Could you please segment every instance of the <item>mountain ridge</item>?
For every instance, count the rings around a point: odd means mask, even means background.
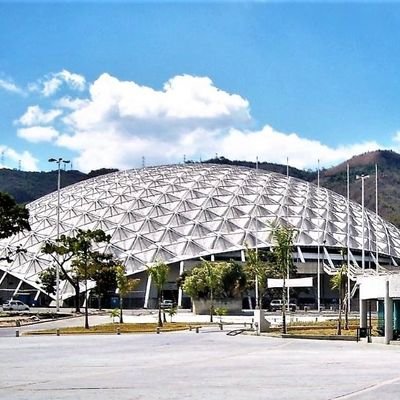
[[[320,169],[320,185],[345,196],[347,195],[347,164],[349,164],[350,175],[350,199],[361,204],[361,183],[356,176],[363,175],[369,175],[369,179],[365,179],[365,207],[375,212],[375,164],[378,164],[378,213],[386,220],[400,227],[400,204],[398,200],[400,196],[400,154],[390,150],[378,150],[354,156],[347,161],[326,169]],[[49,193],[57,190],[57,170],[48,172],[27,172],[2,168],[0,172],[0,191],[7,192],[15,198],[17,202],[21,204],[30,202]],[[115,169],[100,169],[87,174],[75,170],[67,171],[61,170],[61,188],[90,178],[119,170]],[[302,170],[289,166],[289,176],[317,184],[317,170]],[[256,162],[237,160],[229,160],[223,156],[203,161],[203,163],[212,163],[234,165],[255,168]],[[287,175],[287,165],[271,163],[264,160],[258,163],[258,168]]]

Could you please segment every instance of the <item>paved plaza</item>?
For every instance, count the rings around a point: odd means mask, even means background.
[[[179,333],[81,336],[1,337],[0,351],[3,368],[0,377],[0,398],[5,400],[68,399],[119,399],[227,399],[231,400],[256,399],[292,400],[364,399],[394,400],[400,397],[400,346],[390,346],[351,342],[300,340],[241,335],[232,337],[214,327],[204,328],[198,333],[188,331]]]

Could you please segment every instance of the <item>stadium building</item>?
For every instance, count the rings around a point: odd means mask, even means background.
[[[141,279],[139,287],[130,300],[130,306],[149,307],[155,305],[156,291],[146,273],[147,266],[160,260],[170,265],[170,273],[165,296],[178,302],[179,306],[188,306],[190,302],[178,288],[176,282],[181,273],[199,263],[200,259],[245,261],[245,246],[269,249],[272,245],[273,225],[282,224],[295,228],[297,232],[293,254],[299,275],[314,277],[314,289],[299,294],[300,303],[316,303],[317,267],[320,263],[321,279],[321,303],[328,305],[336,295],[329,290],[329,276],[335,273],[338,265],[343,263],[342,250],[349,247],[350,277],[353,283],[362,272],[362,256],[364,252],[364,273],[375,275],[396,269],[400,258],[400,230],[367,209],[363,212],[361,206],[336,193],[301,180],[266,171],[232,166],[205,164],[186,164],[154,167],[112,173],[69,186],[60,190],[59,217],[59,234],[72,235],[79,229],[101,229],[111,236],[111,241],[104,249],[124,262],[128,274]],[[31,230],[0,241],[0,252],[2,256],[19,246],[27,250],[16,255],[12,263],[0,262],[0,297],[4,300],[17,297],[29,303],[45,304],[50,300],[38,281],[38,273],[52,265],[51,259],[41,252],[43,242],[57,238],[58,195],[54,192],[29,204]],[[70,285],[62,284],[61,298],[65,303],[74,295]]]

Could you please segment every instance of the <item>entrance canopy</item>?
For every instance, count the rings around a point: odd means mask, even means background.
[[[300,278],[286,279],[285,282],[285,287],[293,288],[296,287],[313,287],[313,279],[312,277],[309,277],[305,278]],[[283,286],[283,279],[267,279],[267,284],[268,288],[282,288]]]
[[[391,298],[400,298],[400,274],[391,274],[393,275],[373,276],[364,276],[358,277],[357,282],[359,286],[360,290],[360,299],[363,300],[383,298],[385,297],[387,288],[387,284],[389,289],[388,296]]]

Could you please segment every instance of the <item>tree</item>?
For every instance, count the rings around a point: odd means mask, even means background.
[[[116,281],[118,290],[119,298],[119,311],[120,323],[123,324],[123,299],[128,293],[132,291],[139,285],[140,279],[131,279],[126,276],[126,269],[124,265],[121,264],[117,265],[115,270],[116,272]]]
[[[41,285],[42,289],[49,295],[54,295],[56,292],[55,288],[56,284],[56,268],[52,267],[51,267],[47,269],[40,272],[39,271],[38,278],[39,278],[37,282],[36,283]]]
[[[246,252],[245,257],[246,261],[245,266],[245,272],[247,276],[247,280],[249,287],[253,289],[258,293],[258,297],[256,307],[262,308],[262,299],[266,289],[267,285],[267,280],[268,276],[272,277],[271,272],[270,264],[264,260],[264,253],[259,250],[254,249],[246,248]]]
[[[185,293],[194,299],[198,299],[202,298],[210,300],[210,322],[213,322],[214,308],[214,299],[219,298],[234,298],[240,296],[246,286],[246,277],[241,264],[230,262],[213,262],[202,259],[202,263],[193,268],[185,277],[182,287]]]
[[[177,313],[177,311],[176,307],[172,307],[168,309],[167,308],[167,312],[170,317],[170,320],[172,324],[172,320],[173,316]]]
[[[98,266],[100,262],[108,263],[112,256],[93,250],[93,245],[110,241],[110,236],[106,235],[104,231],[100,230],[91,231],[91,230],[84,231],[79,229],[76,236],[70,236],[62,235],[54,242],[46,242],[42,248],[42,252],[51,256],[54,262],[58,264],[64,277],[75,289],[75,304],[76,312],[80,312],[80,282],[84,280],[85,286],[85,294],[86,298],[85,307],[85,328],[89,329],[88,318],[87,283],[94,268]]]
[[[12,197],[6,193],[0,192],[0,239],[7,238],[22,231],[26,230],[30,231],[31,229],[29,222],[29,210],[23,206],[18,205]],[[0,257],[0,261],[4,261],[11,262],[14,255],[16,253],[24,251],[24,249],[18,247],[16,251],[9,251],[6,256]]]
[[[286,315],[286,280],[288,271],[291,269],[293,262],[292,257],[292,253],[294,238],[296,231],[290,227],[282,226],[276,226],[273,230],[273,240],[275,243],[275,247],[273,248],[273,252],[276,258],[277,273],[283,283],[282,288],[282,333],[287,334]]]
[[[163,299],[163,290],[166,283],[169,271],[169,268],[167,264],[161,261],[160,261],[152,266],[148,266],[148,272],[157,289],[158,309],[158,326],[162,328],[163,324],[161,313],[161,302]]]
[[[337,331],[337,335],[342,335],[342,311],[345,307],[346,320],[346,324],[345,329],[348,329],[348,319],[347,304],[344,300],[348,294],[346,293],[347,279],[347,265],[344,263],[345,251],[342,250],[343,263],[342,264],[334,276],[331,277],[330,285],[332,289],[337,289],[339,294],[338,303],[338,310]]]
[[[96,284],[94,292],[98,299],[98,307],[101,311],[101,300],[109,293],[114,293],[117,287],[116,270],[117,264],[111,255],[101,255],[100,259],[94,259],[92,264],[90,268],[90,277]]]

